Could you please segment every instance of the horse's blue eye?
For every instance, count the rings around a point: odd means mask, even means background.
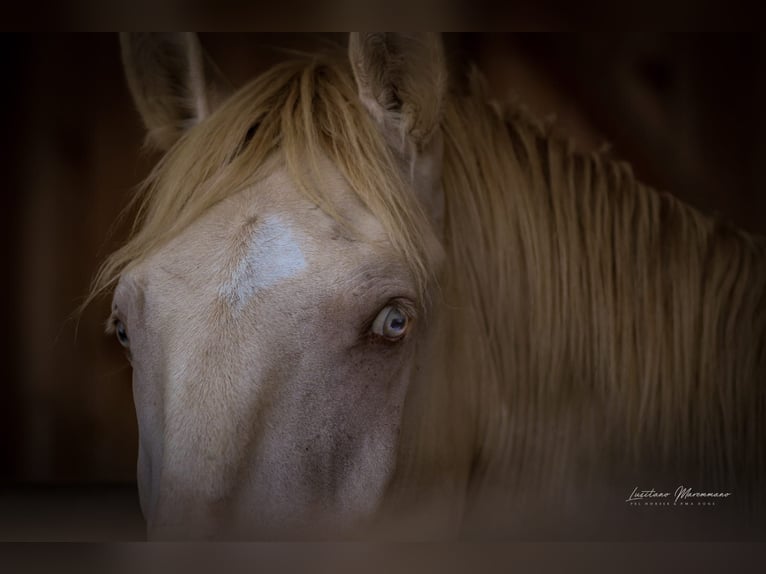
[[[375,319],[372,325],[372,332],[377,335],[384,337],[390,340],[397,340],[403,337],[406,333],[409,321],[407,315],[396,306],[390,305],[382,309]]]
[[[117,320],[114,325],[115,329],[115,333],[118,340],[120,344],[124,347],[128,347],[130,342],[128,337],[126,328],[123,322],[119,320]]]

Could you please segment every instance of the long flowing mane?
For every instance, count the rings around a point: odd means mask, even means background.
[[[122,272],[144,259],[151,252],[174,237],[214,204],[240,191],[266,175],[282,161],[287,166],[305,194],[331,215],[341,218],[318,178],[320,158],[327,157],[339,168],[361,200],[382,223],[393,245],[402,252],[423,292],[429,279],[430,271],[424,247],[429,230],[417,202],[405,188],[394,159],[376,128],[358,102],[354,81],[346,63],[333,55],[287,61],[271,69],[240,90],[206,121],[188,130],[161,160],[141,187],[134,201],[137,214],[130,240],[107,259],[95,278],[87,304],[97,295],[113,285]],[[339,221],[353,232],[354,221]]]
[[[299,181],[307,182],[305,169],[324,154],[335,163],[405,257],[423,290],[438,280],[441,364],[428,365],[431,375],[408,401],[397,482],[446,469],[455,489],[490,487],[498,476],[509,493],[552,495],[575,471],[580,482],[654,464],[719,484],[743,484],[763,490],[766,461],[766,243],[636,182],[628,167],[602,154],[581,154],[516,109],[503,110],[489,103],[476,77],[465,94],[451,94],[443,119],[446,270],[436,278],[423,248],[429,232],[424,216],[398,174],[393,156],[358,100],[348,66],[330,57],[283,63],[246,86],[203,123],[189,130],[156,167],[138,197],[139,214],[132,239],[107,260],[94,283],[93,295],[111,286],[122,272],[184,229],[209,207],[260,178],[280,155]],[[336,213],[322,188],[306,184],[301,189],[330,214]]]
[[[739,487],[741,499],[763,501],[766,461],[766,242],[698,212],[668,194],[655,191],[635,180],[629,167],[601,153],[584,154],[573,151],[569,141],[554,136],[519,109],[502,109],[488,102],[477,77],[468,94],[452,98],[443,122],[445,137],[444,182],[447,206],[446,240],[449,265],[444,288],[452,311],[448,329],[451,382],[436,379],[412,411],[420,426],[419,440],[432,441],[414,450],[412,457],[461,460],[453,486],[459,489],[461,480],[499,489],[518,500],[537,495],[555,504],[576,486],[620,477],[624,486],[641,477],[688,480],[710,487]],[[441,390],[452,396],[441,403],[433,399]],[[422,414],[430,405],[439,410],[430,419]]]

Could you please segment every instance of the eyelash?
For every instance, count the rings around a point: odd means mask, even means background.
[[[114,311],[107,320],[106,325],[106,331],[105,331],[107,335],[114,335],[116,328],[116,323],[121,320],[122,320],[120,316]]]

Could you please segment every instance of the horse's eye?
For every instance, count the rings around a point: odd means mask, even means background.
[[[379,312],[372,325],[372,332],[377,335],[393,341],[401,339],[406,334],[409,324],[409,320],[406,314],[396,306],[388,305]]]
[[[119,342],[123,347],[127,348],[130,343],[126,328],[124,324],[121,320],[116,320],[114,324],[114,330],[117,338]]]

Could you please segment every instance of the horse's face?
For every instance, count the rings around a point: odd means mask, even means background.
[[[123,276],[112,303],[118,334],[131,351],[140,433],[139,482],[143,509],[153,531],[161,533],[225,533],[225,528],[262,526],[270,529],[301,524],[318,527],[324,517],[340,525],[369,512],[377,502],[391,472],[402,403],[413,366],[413,353],[418,337],[416,288],[406,267],[387,242],[380,224],[357,202],[338,173],[328,164],[326,171],[350,220],[357,223],[364,236],[349,238],[329,216],[302,197],[283,170],[274,173],[253,187],[221,202],[171,242]]]
[[[177,236],[124,273],[114,293],[112,322],[118,338],[130,351],[140,435],[138,479],[142,507],[152,537],[215,537],[339,533],[368,518],[380,502],[393,469],[403,401],[427,332],[417,300],[417,287],[407,265],[388,240],[382,226],[359,201],[337,169],[328,160],[320,166],[321,186],[333,190],[332,202],[343,218],[354,223],[353,235],[305,197],[284,168],[276,168],[253,185],[215,205]]]

